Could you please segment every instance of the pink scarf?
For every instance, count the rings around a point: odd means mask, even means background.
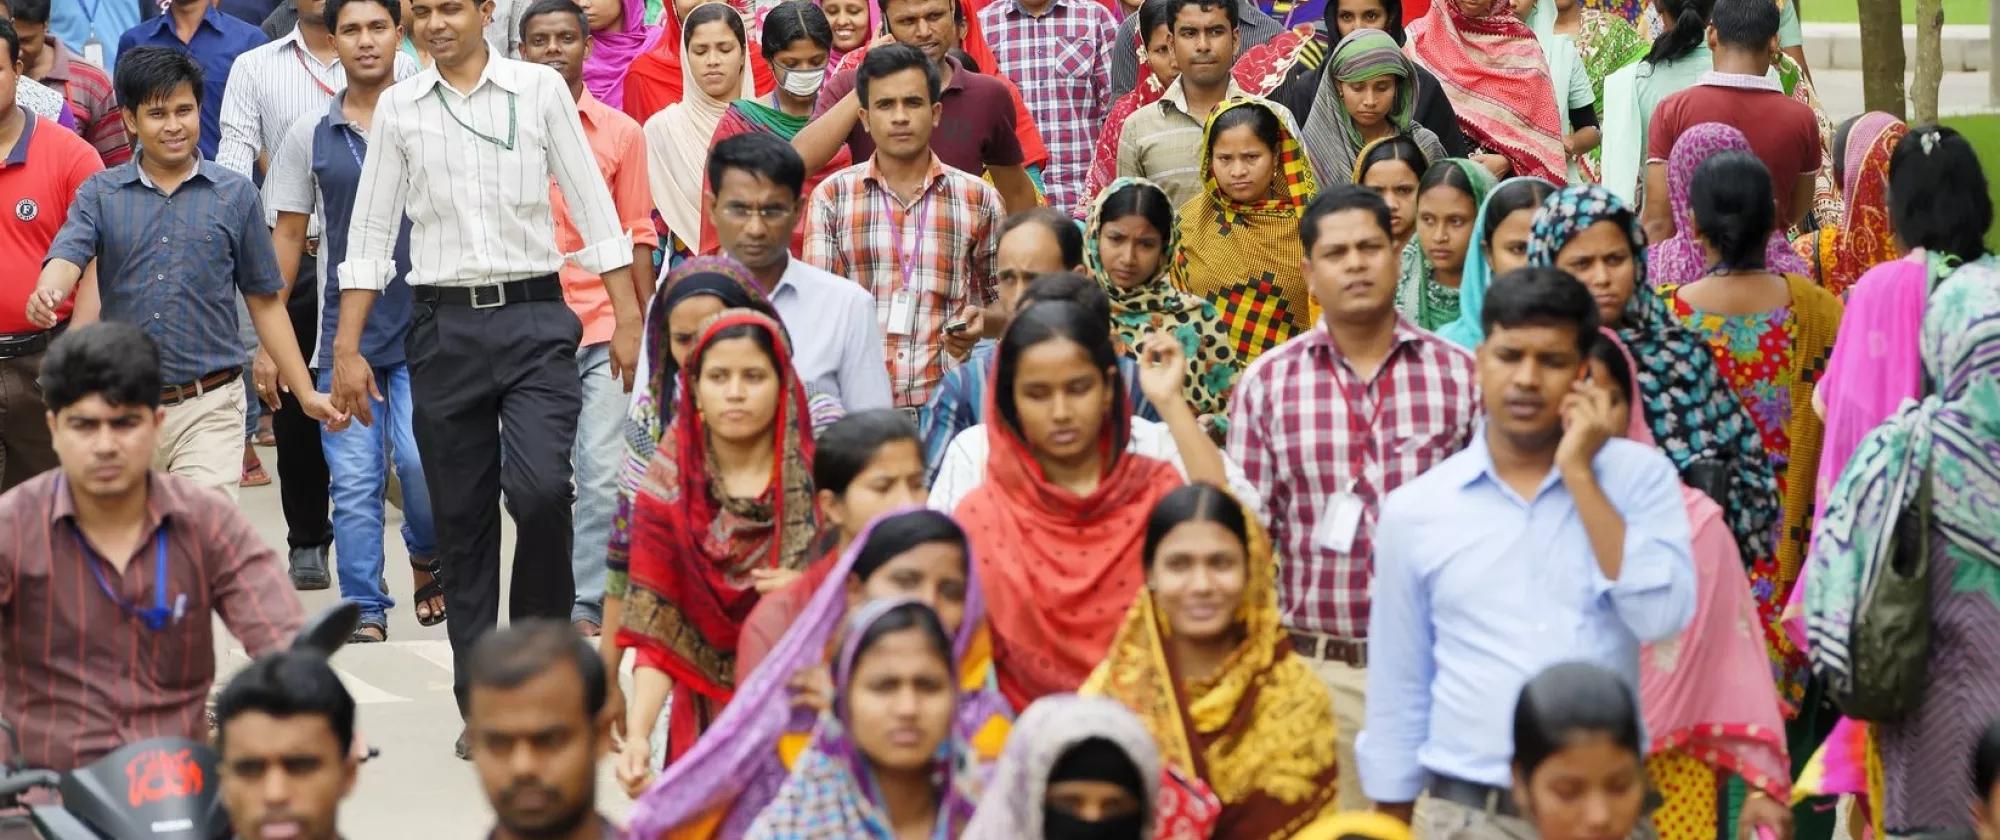
[[[1429,13],[1409,27],[1407,51],[1418,64],[1431,70],[1442,85],[1463,129],[1477,143],[1508,158],[1516,175],[1539,177],[1559,184],[1568,182],[1561,113],[1545,56],[1533,31],[1509,10],[1495,1],[1484,15],[1475,17],[1460,11],[1455,0],[1440,0],[1432,4]]]
[[[621,26],[592,33],[591,51],[583,66],[583,76],[587,90],[601,102],[615,109],[623,110],[626,73],[634,60],[653,48],[663,33],[662,27],[644,25],[644,0],[624,0]]]

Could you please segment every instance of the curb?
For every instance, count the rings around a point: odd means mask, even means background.
[[[1857,71],[1862,69],[1860,27],[1853,23],[1819,23],[1807,22],[1802,25],[1808,66]],[[1941,47],[1945,72],[1985,72],[1991,69],[1992,58],[1989,28],[1984,25],[1947,24],[1943,28]],[[1903,34],[1906,54],[1913,64],[1916,47],[1915,25],[1903,25]]]

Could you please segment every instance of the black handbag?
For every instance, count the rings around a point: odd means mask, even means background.
[[[1862,595],[1850,641],[1850,659],[1853,669],[1850,691],[1836,699],[1846,715],[1863,721],[1888,722],[1900,719],[1920,704],[1926,679],[1931,637],[1930,570],[1933,500],[1928,451],[1916,471],[1917,491],[1895,520],[1889,564],[1874,578],[1872,587]]]

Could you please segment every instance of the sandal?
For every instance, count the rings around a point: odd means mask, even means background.
[[[418,582],[413,574],[415,589],[413,597],[415,615],[421,626],[434,626],[446,620],[446,613],[441,565],[436,557],[411,556],[411,565],[413,572],[429,576],[429,581]]]
[[[260,416],[254,439],[255,445],[262,447],[275,447],[276,443],[272,417],[268,413]]]
[[[244,487],[256,487],[269,485],[273,481],[263,467],[252,445],[246,444],[243,462],[243,468],[240,484]]]
[[[387,641],[388,636],[386,622],[378,619],[366,619],[361,621],[348,640],[348,644],[378,643]]]

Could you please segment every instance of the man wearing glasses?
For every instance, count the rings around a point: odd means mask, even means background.
[[[778,312],[793,345],[793,362],[808,391],[834,396],[849,413],[891,407],[893,402],[874,296],[857,283],[793,257],[789,249],[799,218],[805,170],[803,161],[790,144],[768,133],[751,132],[727,138],[714,147],[707,162],[706,180],[711,191],[711,217],[722,252],[747,268]]]

